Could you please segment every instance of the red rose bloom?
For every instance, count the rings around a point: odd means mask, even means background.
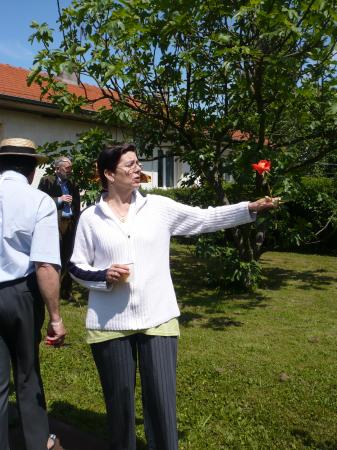
[[[260,160],[257,164],[255,163],[252,164],[252,168],[256,171],[261,175],[265,172],[270,172],[271,168],[271,162],[267,160]]]

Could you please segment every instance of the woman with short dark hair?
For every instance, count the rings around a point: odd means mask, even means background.
[[[70,270],[75,280],[90,289],[86,322],[87,336],[99,374],[105,399],[109,425],[111,450],[136,450],[134,394],[136,369],[138,361],[141,380],[145,432],[150,450],[178,450],[178,440],[176,420],[176,374],[177,340],[179,333],[178,318],[180,314],[171,278],[169,264],[170,236],[198,234],[236,226],[253,221],[257,211],[274,208],[273,199],[262,199],[256,202],[243,202],[238,204],[205,209],[183,205],[163,196],[153,195],[142,196],[138,191],[140,185],[141,167],[133,144],[106,147],[98,157],[98,171],[105,192],[98,203],[85,210],[80,218],[76,235]]]

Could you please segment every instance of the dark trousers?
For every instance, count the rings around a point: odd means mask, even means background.
[[[8,439],[8,398],[9,392],[10,370],[10,355],[7,347],[4,341],[0,335],[0,450],[9,450]]]
[[[7,407],[8,403],[9,368],[9,357],[11,361],[17,401],[25,443],[26,450],[46,450],[49,429],[39,365],[39,343],[41,339],[41,329],[44,319],[44,305],[38,289],[35,276],[31,276],[26,279],[14,282],[0,283],[0,413],[0,450],[8,450],[8,441],[7,437],[8,423]]]
[[[108,424],[111,437],[110,450],[136,450],[135,419],[135,385],[137,362],[138,358],[141,381],[145,432],[149,450],[178,450],[178,441],[176,417],[176,377],[177,337],[148,336],[143,334],[135,334],[128,337],[106,341],[101,343],[91,345],[92,351],[101,382],[107,410]]]
[[[71,296],[72,288],[72,280],[69,274],[67,269],[68,263],[71,257],[73,249],[75,232],[76,227],[75,223],[74,218],[60,218],[59,221],[60,243],[61,272],[61,290],[60,294],[62,299],[67,299]]]

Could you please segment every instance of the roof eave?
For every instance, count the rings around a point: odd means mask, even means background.
[[[94,111],[83,110],[79,113],[65,112],[61,111],[57,105],[32,99],[19,97],[0,93],[0,106],[8,107],[9,109],[16,110],[23,110],[28,111],[34,113],[45,114],[49,116],[65,117],[69,119],[76,120],[81,120],[99,122],[97,119],[97,113]],[[29,106],[35,107],[33,110],[26,108]]]

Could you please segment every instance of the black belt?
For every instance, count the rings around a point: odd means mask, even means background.
[[[31,278],[33,278],[37,275],[35,274],[37,273],[33,272],[32,273],[25,277],[18,278],[13,280],[3,281],[5,282],[0,282],[0,289],[15,285],[23,282]]]

